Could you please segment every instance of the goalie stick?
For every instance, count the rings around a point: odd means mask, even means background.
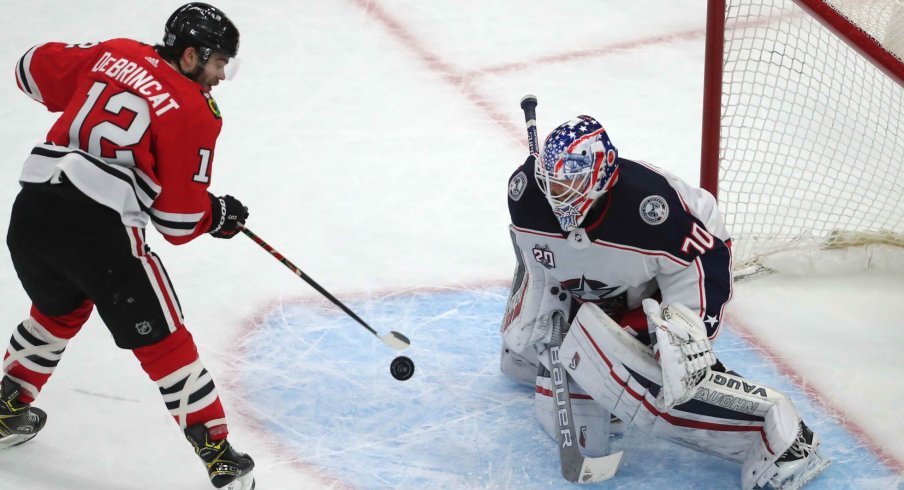
[[[247,228],[243,227],[241,231],[269,253],[281,263],[347,314],[384,343],[395,350],[403,350],[410,346],[410,342],[408,338],[399,332],[391,331],[387,334],[381,335],[345,305],[326,290],[266,242]]]
[[[554,397],[557,408],[557,418],[559,429],[557,436],[562,476],[568,481],[574,483],[591,483],[607,480],[615,476],[623,457],[623,451],[599,457],[589,457],[582,455],[576,443],[576,432],[572,412],[568,375],[561,363],[558,354],[563,335],[564,313],[558,317],[558,323],[554,319],[552,340],[547,350],[548,361]],[[535,165],[539,165],[539,146],[536,124],[536,113],[537,99],[536,95],[528,94],[521,99],[520,105],[523,111],[527,128],[529,151],[538,157]]]
[[[623,451],[598,457],[589,457],[582,454],[576,443],[577,439],[572,410],[569,386],[569,377],[559,358],[559,350],[563,335],[564,313],[554,312],[552,316],[552,338],[546,351],[549,365],[554,400],[556,405],[558,428],[557,437],[562,475],[568,481],[574,483],[593,483],[610,479],[615,476],[623,458]],[[609,423],[607,414],[605,424]],[[608,440],[608,430],[605,436]]]
[[[536,96],[531,94],[526,94],[521,100],[520,105],[524,113],[526,126],[527,126],[529,151],[533,154],[539,155],[539,147],[536,123],[536,107],[538,102]]]

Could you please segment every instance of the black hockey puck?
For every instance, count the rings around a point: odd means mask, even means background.
[[[413,361],[409,358],[405,356],[398,356],[391,362],[390,371],[394,378],[400,381],[405,381],[412,377],[415,369]]]

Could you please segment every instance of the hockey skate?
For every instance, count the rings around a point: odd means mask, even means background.
[[[820,438],[801,421],[796,441],[791,446],[775,463],[778,469],[774,476],[769,481],[769,486],[776,490],[796,490],[800,488],[828,467],[831,461],[819,451]]]
[[[252,472],[254,465],[252,458],[246,454],[235,451],[226,439],[216,441],[210,440],[207,428],[202,425],[194,425],[185,429],[185,436],[192,444],[196,453],[203,461],[208,471],[209,477],[214,487],[229,490],[254,490],[255,482]]]
[[[623,435],[626,431],[626,424],[621,419],[614,415],[610,414],[610,418],[609,433],[610,437],[618,437]]]
[[[24,443],[35,437],[43,427],[47,417],[44,411],[19,401],[20,386],[7,377],[3,377],[0,387],[0,450]]]

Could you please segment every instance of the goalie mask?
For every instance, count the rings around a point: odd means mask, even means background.
[[[618,166],[617,149],[613,146],[601,124],[590,116],[582,115],[561,125],[552,131],[545,140],[540,161],[535,163],[535,177],[538,185],[545,195],[563,231],[568,232],[579,227],[589,213],[593,203],[615,184]]]

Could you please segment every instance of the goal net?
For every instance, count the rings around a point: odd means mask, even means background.
[[[769,267],[770,257],[807,256],[818,250],[838,250],[867,245],[867,250],[896,249],[904,244],[904,17],[904,0],[709,0],[701,185],[716,195],[733,239],[735,274]]]

